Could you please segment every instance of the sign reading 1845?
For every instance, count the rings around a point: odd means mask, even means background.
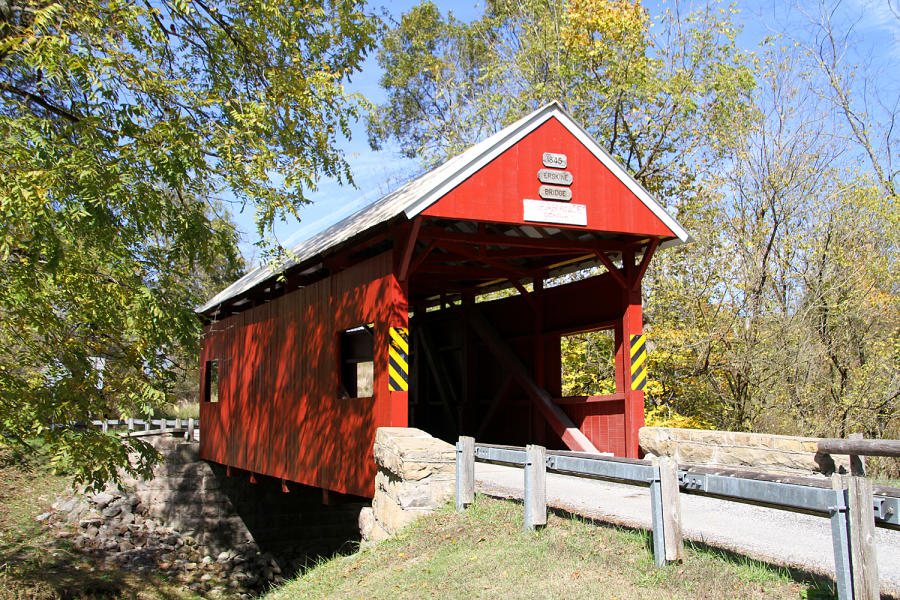
[[[542,156],[542,161],[544,166],[554,168],[566,168],[567,164],[567,156],[564,154],[545,152]]]

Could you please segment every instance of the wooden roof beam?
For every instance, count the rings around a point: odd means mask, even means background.
[[[515,248],[532,248],[537,249],[582,251],[591,252],[596,251],[617,252],[622,250],[636,247],[639,242],[616,242],[608,240],[598,240],[587,242],[552,239],[537,239],[520,236],[511,236],[492,234],[468,234],[460,232],[449,231],[439,227],[430,226],[421,228],[420,235],[423,239],[431,239],[469,244],[479,246],[501,246]]]

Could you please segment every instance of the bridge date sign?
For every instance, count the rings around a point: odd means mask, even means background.
[[[543,166],[552,168],[563,169],[567,167],[567,156],[564,154],[545,152],[542,157]]]

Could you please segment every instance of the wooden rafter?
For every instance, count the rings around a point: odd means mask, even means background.
[[[439,227],[423,226],[419,235],[424,239],[433,239],[464,243],[479,246],[495,246],[543,249],[581,251],[592,252],[596,250],[605,251],[618,251],[635,245],[632,243],[615,242],[604,240],[597,240],[586,242],[551,239],[540,239],[517,236],[511,236],[492,234],[472,234],[446,230]]]
[[[407,276],[408,276],[415,272],[422,264],[428,257],[429,255],[436,246],[436,240],[431,240],[428,245],[412,262],[408,270]]]
[[[463,244],[455,244],[451,242],[439,242],[438,246],[446,251],[454,253],[465,258],[483,263],[514,274],[522,278],[531,278],[534,274],[518,265],[514,265],[499,259],[491,257],[487,257]]]
[[[422,223],[422,216],[417,216],[412,222],[409,234],[406,241],[403,254],[401,258],[398,279],[401,281],[406,281],[408,277],[410,264],[415,246]]]
[[[639,286],[648,267],[651,259],[655,252],[660,242],[659,238],[653,238],[648,244],[645,250],[640,264],[632,278],[630,289],[636,291]]]
[[[595,254],[598,259],[607,269],[620,285],[624,289],[628,289],[629,285],[622,273],[612,262],[606,254],[600,251],[595,251]]]

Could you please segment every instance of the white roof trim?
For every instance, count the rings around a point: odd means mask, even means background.
[[[445,180],[404,211],[407,217],[411,219],[435,203],[441,198],[518,142],[552,117],[563,114],[557,102],[552,102],[505,128],[487,140],[494,140],[492,144],[466,165],[452,174]]]

